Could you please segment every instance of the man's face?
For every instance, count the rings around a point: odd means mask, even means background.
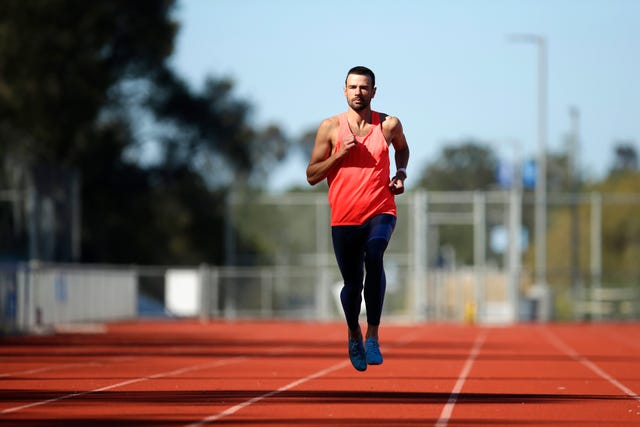
[[[369,107],[371,100],[375,94],[375,89],[371,84],[370,78],[367,76],[355,74],[348,74],[346,81],[346,85],[344,91],[348,104],[353,110],[358,111]]]

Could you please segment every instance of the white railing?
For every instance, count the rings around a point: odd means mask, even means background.
[[[101,322],[135,318],[137,314],[137,281],[135,272],[124,269],[101,266],[64,265],[50,264],[43,265],[33,264],[16,269],[15,289],[16,311],[15,323],[18,330],[27,331],[52,325],[58,325],[81,322]]]
[[[338,270],[332,266],[316,267],[267,266],[263,267],[154,267],[53,264],[23,264],[9,268],[0,268],[0,334],[16,332],[28,333],[76,324],[130,320],[151,316],[190,317],[206,320],[220,318],[230,319],[251,318],[276,319],[343,320],[339,297],[341,284]],[[415,274],[399,259],[390,258],[387,263],[387,287],[383,315],[384,321],[471,321],[483,323],[508,323],[517,320],[540,320],[535,317],[536,306],[545,302],[542,295],[535,300],[526,299],[515,314],[509,300],[509,276],[507,272],[486,267],[482,270],[470,267],[431,270],[425,282],[414,286]],[[605,307],[609,310],[590,313],[590,319],[637,318],[640,313],[633,309],[637,304],[639,296],[631,289],[595,293],[575,302],[575,311]],[[149,312],[149,303],[156,307]],[[416,295],[416,287],[422,290]]]

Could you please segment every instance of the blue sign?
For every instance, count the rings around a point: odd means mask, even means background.
[[[500,187],[505,188],[510,188],[512,184],[513,168],[510,162],[503,161],[499,160],[496,170],[496,179]]]
[[[537,173],[536,162],[533,160],[529,160],[524,162],[522,172],[522,182],[524,188],[531,189],[535,188],[536,182],[536,177]]]

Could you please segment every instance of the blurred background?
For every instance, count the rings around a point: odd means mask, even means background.
[[[340,281],[330,242],[325,182],[311,188],[306,183],[305,168],[319,122],[346,109],[342,90],[348,68],[363,64],[374,70],[378,89],[372,108],[400,117],[411,149],[407,194],[398,198],[399,222],[387,255],[388,290],[385,316],[404,320],[474,322],[636,320],[640,314],[640,174],[638,160],[640,129],[640,26],[640,3],[633,0],[409,1],[388,2],[259,0],[5,1],[0,4],[0,330],[8,333],[46,329],[61,324],[149,317],[288,317],[320,320],[342,318],[336,296]]]

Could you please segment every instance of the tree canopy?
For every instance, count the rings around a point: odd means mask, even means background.
[[[487,190],[496,185],[496,170],[498,165],[496,157],[492,150],[482,143],[474,140],[468,140],[455,144],[449,144],[445,146],[436,160],[426,166],[421,175],[418,185],[431,190],[447,191],[478,190]]]
[[[13,210],[26,216],[27,190],[37,195],[38,206],[44,209],[48,199],[54,199],[53,221],[57,223],[48,239],[56,247],[70,243],[61,234],[69,224],[71,191],[67,181],[77,182],[81,189],[81,260],[95,262],[160,263],[221,262],[225,195],[228,187],[260,182],[263,174],[286,153],[287,139],[276,124],[258,128],[250,125],[251,105],[233,96],[233,82],[227,78],[217,79],[209,77],[202,91],[195,91],[167,65],[179,26],[172,16],[175,0],[108,1],[54,0],[30,1],[8,0],[0,4],[0,172],[4,188],[20,190],[22,208]],[[27,222],[13,214],[13,231],[0,245],[0,256],[5,252],[22,259],[27,256],[25,241],[45,225],[21,232],[15,224]],[[143,161],[145,148],[151,144],[159,154],[153,162]],[[53,250],[51,260],[69,260],[69,250]]]
[[[133,2],[107,1],[87,2],[68,0],[51,0],[32,2],[9,0],[0,4],[0,114],[2,118],[3,141],[11,146],[11,153],[30,163],[41,161],[73,166],[80,162],[91,144],[98,127],[100,112],[118,100],[113,91],[117,82],[145,75],[163,64],[172,51],[177,24],[168,17],[174,2],[146,0]]]

